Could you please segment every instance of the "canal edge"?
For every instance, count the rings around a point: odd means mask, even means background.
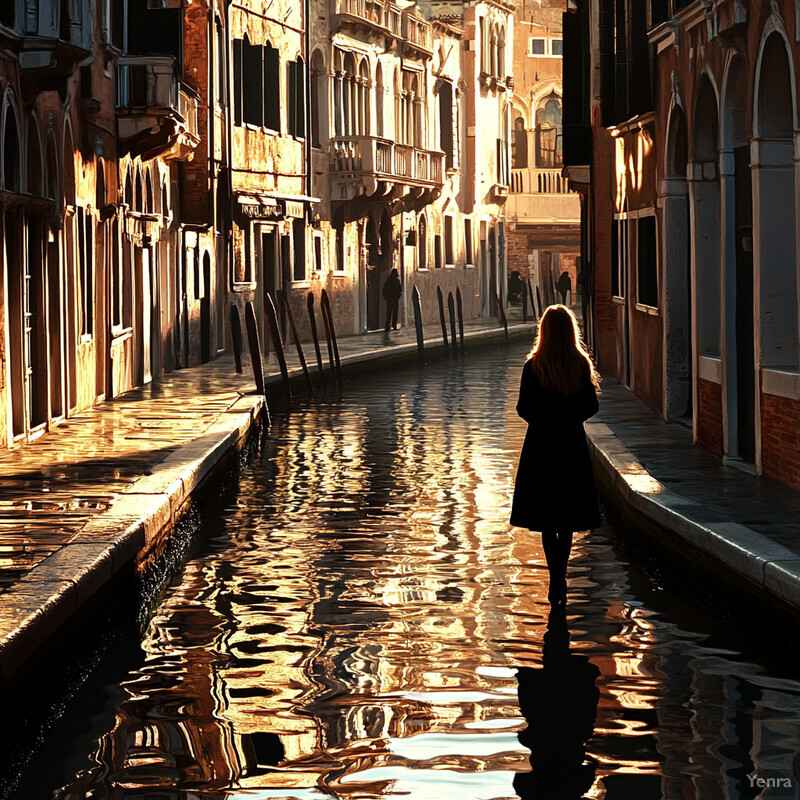
[[[266,409],[265,396],[241,393],[199,437],[174,449],[146,475],[138,476],[108,509],[93,517],[64,545],[38,563],[0,595],[0,684],[10,678],[95,596],[127,566],[148,561],[156,547],[168,541],[177,523],[202,485],[213,479],[228,456],[242,449],[251,431]],[[417,358],[417,345],[405,343],[342,355],[344,374],[353,376],[374,369],[411,365]],[[503,330],[489,328],[465,332],[465,343],[473,350],[505,343]],[[531,323],[508,326],[512,344],[533,335]],[[432,337],[426,340],[426,353],[436,359],[448,357],[443,342]],[[265,375],[265,385],[273,385],[281,380],[279,373]],[[290,379],[296,382],[302,375],[301,369],[290,369]]]
[[[687,545],[702,556],[706,565],[767,600],[777,601],[795,615],[800,614],[800,561],[796,553],[730,516],[723,521],[701,522],[704,507],[700,502],[666,487],[644,467],[607,424],[586,422],[586,431],[590,452],[598,479],[606,499],[622,518],[632,518],[645,521],[666,544],[674,549]],[[691,556],[684,547],[683,557]]]

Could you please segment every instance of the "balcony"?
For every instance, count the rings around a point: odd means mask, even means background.
[[[571,191],[568,180],[562,176],[560,167],[556,169],[512,169],[510,192],[517,194],[567,194]]]
[[[413,11],[407,11],[403,13],[403,34],[406,44],[417,50],[424,55],[432,56],[433,50],[431,27],[430,23],[414,15]]]
[[[578,194],[571,190],[567,179],[562,176],[560,169],[531,169],[512,169],[510,188],[506,209],[506,214],[513,228],[532,230],[542,237],[541,246],[573,244],[579,241],[580,219],[580,199]]]
[[[191,157],[199,141],[198,110],[198,95],[178,80],[175,59],[169,56],[118,57],[116,65],[116,109],[119,137],[130,151],[150,157],[157,155],[186,161]]]
[[[333,0],[334,6],[334,12],[331,22],[331,29],[333,33],[343,26],[354,27],[363,26],[389,35],[398,39],[402,34],[402,13],[399,7],[388,0]]]
[[[364,194],[373,195],[384,185],[386,192],[380,192],[383,197],[392,189],[396,198],[413,189],[436,190],[442,188],[444,171],[444,153],[424,150],[410,145],[396,143],[390,140],[368,136],[354,137],[340,137],[330,141],[330,177],[332,182],[340,185],[340,194],[332,193],[332,200],[348,200],[358,194],[361,186]]]

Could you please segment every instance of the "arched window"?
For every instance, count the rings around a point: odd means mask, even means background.
[[[141,213],[144,209],[144,197],[142,177],[140,169],[136,169],[134,187],[134,210]]]
[[[288,131],[290,135],[299,138],[304,138],[306,134],[305,110],[305,63],[299,55],[296,60],[288,62],[287,67],[288,83],[287,87],[288,105],[287,113],[288,119]]]
[[[355,60],[352,53],[346,53],[344,60],[344,83],[343,90],[344,136],[352,136],[356,131],[357,101],[356,90],[357,89]]]
[[[492,24],[490,43],[490,75],[493,77],[497,77],[499,73],[498,56],[498,36],[497,27]]]
[[[146,213],[154,213],[154,199],[151,175],[149,168],[146,172],[145,189],[146,191],[143,211]]]
[[[385,88],[383,84],[383,72],[381,63],[379,61],[376,68],[376,85],[375,89],[376,101],[376,111],[377,137],[384,137],[384,110]]]
[[[6,108],[2,150],[3,158],[3,186],[7,191],[19,192],[21,188],[21,171],[19,135],[19,131],[16,116],[10,103]]]
[[[102,158],[98,158],[96,164],[95,193],[95,205],[98,210],[103,209],[107,204],[105,182],[105,163]]]
[[[325,121],[327,117],[327,95],[326,91],[327,79],[324,58],[321,52],[317,49],[311,57],[310,89],[311,93],[311,128],[312,146],[321,147],[323,140],[322,132],[325,128]]]
[[[333,87],[334,133],[336,137],[344,136],[345,125],[344,122],[345,113],[344,98],[344,71],[343,54],[340,50],[336,49],[334,53],[333,69],[332,74]]]
[[[505,27],[501,25],[498,32],[497,59],[497,77],[504,81],[507,75],[506,62],[506,36]]]
[[[536,112],[537,166],[541,168],[554,168],[562,166],[563,162],[562,153],[562,115],[561,98],[553,91],[541,101]]]
[[[418,259],[417,263],[418,269],[428,269],[427,227],[426,218],[423,213],[419,218],[417,236],[417,251]]]
[[[124,200],[125,204],[129,210],[133,211],[135,202],[134,193],[134,184],[132,167],[130,164],[125,177],[124,192]]]
[[[360,92],[359,115],[359,132],[363,135],[369,135],[371,127],[370,122],[370,105],[369,101],[370,85],[370,77],[369,66],[367,59],[363,59],[359,68],[359,86]]]
[[[513,130],[511,145],[512,169],[524,169],[528,167],[528,132],[525,126],[525,118],[521,115],[515,115],[514,119]]]

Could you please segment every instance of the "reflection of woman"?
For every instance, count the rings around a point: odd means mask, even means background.
[[[577,321],[573,313],[563,305],[548,306],[541,319],[535,342],[523,369],[517,412],[528,424],[516,478],[510,524],[541,532],[550,577],[549,600],[555,604],[566,604],[566,571],[574,532],[599,527],[601,523],[595,482],[582,423],[598,411],[596,388],[600,379],[581,340]]]
[[[529,726],[519,734],[519,741],[531,750],[531,773],[516,775],[513,787],[522,800],[545,798],[549,800],[579,800],[592,785],[595,774],[594,762],[585,763],[585,745],[592,735],[599,696],[595,681],[600,674],[598,668],[582,655],[570,654],[569,637],[563,609],[553,609],[548,620],[548,630],[545,634],[541,669],[519,668],[517,676],[520,708]]]

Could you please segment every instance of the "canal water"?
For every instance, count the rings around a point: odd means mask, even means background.
[[[724,798],[797,797],[800,687],[779,657],[743,655],[736,622],[659,586],[659,579],[631,562],[611,527],[577,536],[569,572],[569,601],[565,616],[549,615],[546,572],[538,535],[507,525],[515,466],[526,427],[513,411],[525,349],[517,345],[419,369],[374,374],[348,384],[340,397],[316,400],[286,416],[279,416],[233,490],[219,499],[196,536],[200,545],[167,589],[141,638],[131,630],[65,710],[14,795],[17,800],[111,798],[162,800],[287,800],[407,798],[414,800],[499,800],[509,798]],[[779,641],[759,648],[778,652]]]

